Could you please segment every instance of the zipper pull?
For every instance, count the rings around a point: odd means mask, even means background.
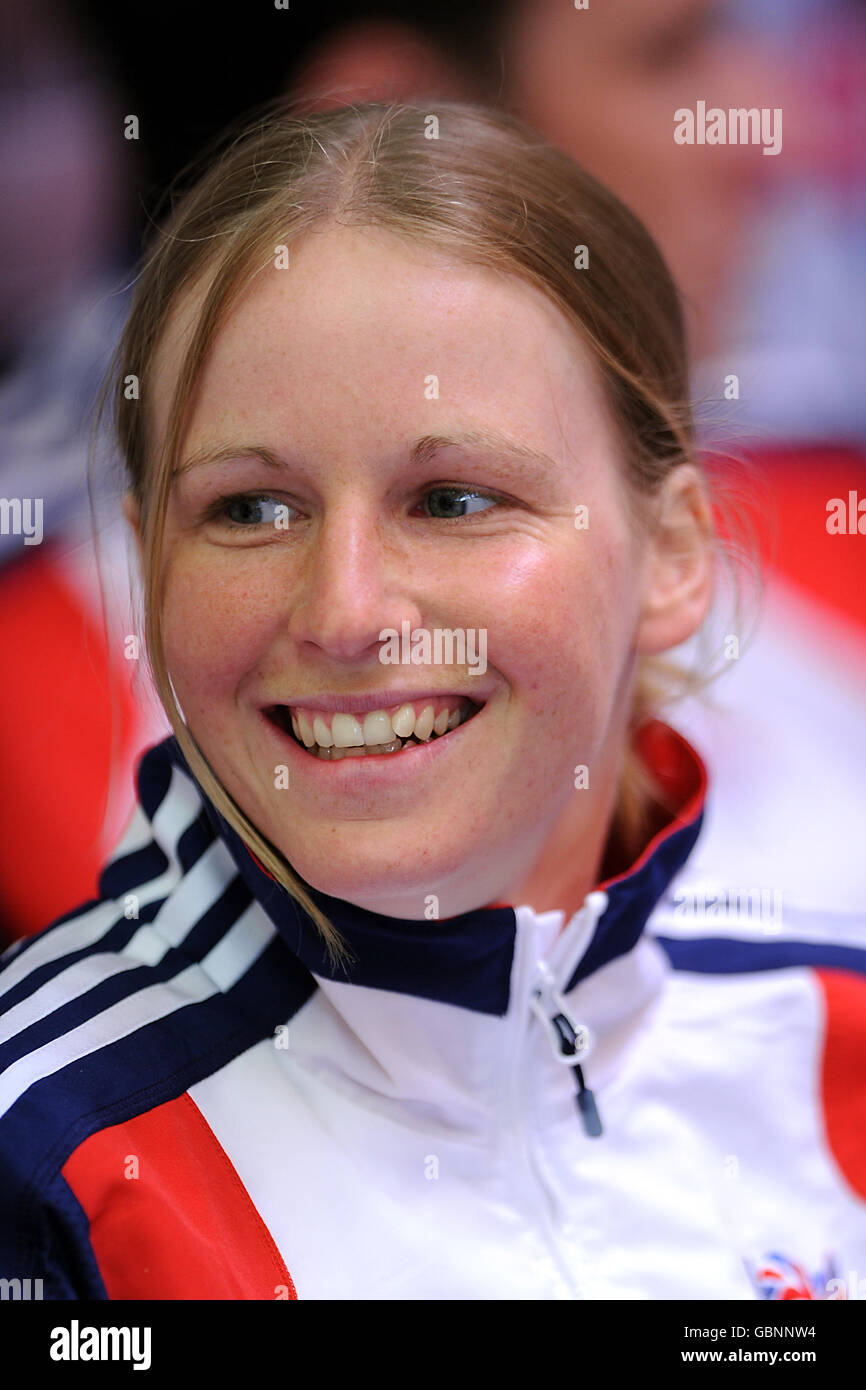
[[[575,1022],[569,1014],[565,1002],[556,989],[554,977],[545,962],[538,961],[538,983],[533,992],[532,1007],[547,1031],[558,1061],[573,1068],[577,1087],[575,1100],[586,1134],[590,1137],[599,1137],[602,1133],[602,1126],[594,1094],[586,1085],[581,1064],[589,1054],[592,1044],[590,1030],[586,1025]]]

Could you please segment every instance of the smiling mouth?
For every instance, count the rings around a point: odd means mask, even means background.
[[[271,723],[290,737],[307,754],[320,760],[334,761],[349,757],[393,755],[414,747],[444,739],[457,728],[471,720],[484,705],[464,696],[441,733],[433,727],[426,727],[431,721],[416,720],[416,730],[402,738],[392,731],[392,737],[386,742],[371,744],[362,741],[343,746],[332,745],[326,746],[316,741],[309,745],[300,737],[296,719],[288,705],[277,705],[266,708],[264,712]]]

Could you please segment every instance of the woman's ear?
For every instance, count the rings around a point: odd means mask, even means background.
[[[693,635],[701,625],[708,611],[713,588],[713,524],[704,482],[697,468],[689,464],[681,464],[672,469],[665,479],[658,497],[655,527],[650,537],[644,584],[644,601],[637,629],[636,650],[643,654],[657,654],[675,647]]]

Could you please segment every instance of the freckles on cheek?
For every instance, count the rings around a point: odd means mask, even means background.
[[[525,561],[498,576],[497,598],[490,611],[497,616],[490,635],[490,659],[495,661],[494,633],[501,641],[502,664],[520,683],[531,710],[555,730],[561,720],[574,724],[574,701],[579,691],[581,710],[590,721],[607,696],[612,672],[616,670],[622,599],[608,549],[597,542],[591,551],[582,533],[577,533],[584,553],[574,554],[573,540],[530,563]]]
[[[497,616],[497,624],[515,646],[515,655],[520,654],[528,661],[556,661],[563,650],[573,650],[573,635],[583,624],[586,601],[586,578],[582,580],[571,555],[538,556],[533,564],[523,559],[519,565],[513,564],[497,575],[491,591],[496,595],[490,611]]]
[[[187,687],[204,690],[242,675],[251,669],[271,638],[274,622],[274,588],[262,583],[261,577],[242,572],[242,567],[197,563],[172,566],[165,588],[163,622],[166,657],[175,685],[180,679]]]

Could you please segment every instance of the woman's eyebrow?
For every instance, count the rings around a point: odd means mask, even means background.
[[[441,449],[452,448],[495,453],[498,458],[519,462],[539,463],[554,470],[561,466],[539,448],[522,444],[494,429],[471,429],[452,436],[428,435],[416,440],[410,451],[411,461],[416,464],[428,463]]]
[[[209,445],[203,446],[195,451],[175,468],[174,475],[179,475],[201,466],[216,464],[231,460],[241,460],[247,458],[256,459],[273,468],[280,469],[287,467],[287,462],[274,452],[263,446],[244,444],[226,444],[221,446]]]
[[[511,439],[497,430],[487,429],[470,429],[451,436],[439,435],[425,435],[416,440],[409,449],[409,461],[414,466],[422,466],[430,462],[441,451],[451,448],[495,454],[498,459],[512,461],[518,464],[541,464],[550,469],[556,470],[561,466],[542,450]],[[232,460],[255,459],[274,469],[284,469],[290,466],[288,461],[266,446],[239,443],[226,445],[205,445],[195,451],[175,469],[175,476],[198,467]]]

